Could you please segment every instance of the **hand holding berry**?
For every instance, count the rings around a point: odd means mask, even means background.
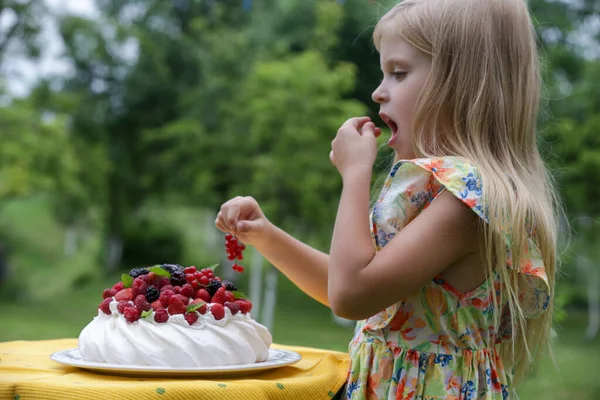
[[[265,241],[268,231],[271,228],[271,224],[265,216],[256,200],[251,197],[241,197],[237,196],[223,204],[215,222],[216,227],[222,231],[234,235],[241,242],[252,245]]]

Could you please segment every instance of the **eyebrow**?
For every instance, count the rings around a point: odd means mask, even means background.
[[[394,56],[388,58],[384,61],[383,65],[387,65],[394,64],[399,65],[405,67],[410,67],[413,63],[404,58]]]

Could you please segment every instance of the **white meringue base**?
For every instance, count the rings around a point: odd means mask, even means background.
[[[239,313],[232,315],[229,309],[225,308],[225,318],[216,321],[210,312],[199,316],[198,321],[191,325],[185,320],[183,315],[170,316],[166,323],[156,323],[152,316],[130,323],[116,310],[117,301],[110,303],[111,316],[98,309],[98,315],[81,331],[78,342],[78,348],[82,358],[87,361],[127,365],[163,366],[172,368],[207,367],[255,363],[267,360],[269,356],[269,348],[272,343],[272,337],[268,329],[251,318],[250,314]]]

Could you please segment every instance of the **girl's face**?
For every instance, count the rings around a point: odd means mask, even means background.
[[[417,99],[425,83],[431,68],[431,58],[426,54],[418,50],[399,36],[395,35],[385,35],[381,38],[380,47],[380,60],[383,77],[381,83],[373,93],[372,97],[374,101],[380,104],[380,117],[390,127],[392,134],[387,145],[396,151],[396,160],[416,158],[413,149],[413,119]]]

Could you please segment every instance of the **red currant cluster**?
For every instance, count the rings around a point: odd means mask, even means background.
[[[243,260],[243,255],[242,253],[245,249],[245,244],[238,242],[238,239],[234,236],[230,234],[225,234],[226,243],[225,247],[227,252],[228,260]],[[240,265],[235,262],[232,267],[233,270],[240,273],[244,272],[244,268]]]

